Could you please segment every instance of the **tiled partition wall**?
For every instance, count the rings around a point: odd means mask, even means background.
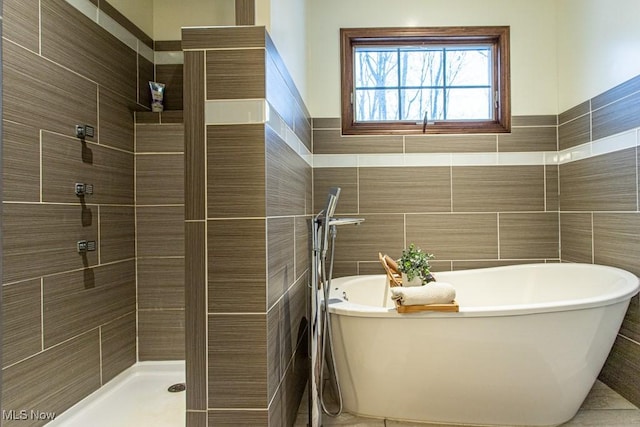
[[[309,215],[311,211],[310,120],[303,103],[263,26],[183,29],[183,47],[185,51],[185,172],[186,258],[187,425],[191,427],[226,425],[283,426],[292,424],[301,398],[308,370],[306,351],[306,306],[309,275]]]
[[[315,207],[323,206],[328,187],[336,185],[342,188],[337,214],[363,216],[366,221],[357,227],[340,227],[336,243],[335,276],[379,273],[383,272],[378,261],[378,251],[398,259],[403,248],[413,243],[437,256],[432,263],[436,271],[529,262],[558,261],[558,170],[556,165],[544,163],[546,158],[555,154],[557,149],[556,116],[513,117],[512,134],[451,136],[447,135],[393,136],[341,136],[339,119],[313,119],[314,184]]]
[[[135,229],[134,212],[134,135],[133,110],[149,103],[147,92],[137,82],[151,80],[153,71],[150,38],[133,49],[109,33],[94,20],[62,0],[21,1],[4,0],[3,79],[4,99],[3,122],[3,178],[4,182],[3,219],[3,371],[2,400],[4,415],[3,425],[42,425],[44,421],[12,421],[6,411],[33,410],[60,413],[109,380],[136,361]],[[75,136],[75,124],[87,124],[95,127],[95,135],[82,141]],[[74,183],[94,184],[94,195],[79,198],[74,192]],[[78,240],[96,241],[97,250],[81,254],[77,249]],[[101,2],[103,13],[110,5]]]
[[[184,360],[184,153],[184,131],[182,110],[158,112],[137,112],[135,129],[136,187],[137,273],[138,342],[139,360]]]
[[[640,75],[561,114],[559,118],[559,144],[563,154],[560,159],[560,214],[562,261],[595,263],[621,267],[640,276],[640,220],[639,201],[640,151],[638,146],[640,127]],[[601,375],[601,379],[636,405],[640,405],[640,311],[639,297],[635,296],[632,302],[610,357]]]

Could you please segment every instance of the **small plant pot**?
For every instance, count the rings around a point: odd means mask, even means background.
[[[401,273],[402,279],[402,285],[406,287],[415,286],[420,286],[422,285],[422,281],[421,277],[417,276],[412,279],[414,280],[409,281],[407,276],[405,273]]]

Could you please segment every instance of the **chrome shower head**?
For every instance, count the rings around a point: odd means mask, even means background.
[[[337,204],[341,190],[339,186],[330,188],[325,209],[325,218],[329,218],[333,217]]]
[[[330,218],[327,225],[332,226],[346,225],[351,224],[358,225],[364,221],[366,219],[362,218]]]

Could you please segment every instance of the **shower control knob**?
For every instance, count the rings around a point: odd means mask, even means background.
[[[93,194],[93,185],[91,184],[79,183],[75,183],[75,194],[80,197],[88,196]]]
[[[78,253],[82,253],[91,252],[96,250],[96,241],[79,240],[81,241],[77,241],[77,249]]]
[[[93,138],[95,134],[95,130],[92,126],[84,124],[80,124],[75,126],[76,137],[82,140],[83,140],[87,137]]]

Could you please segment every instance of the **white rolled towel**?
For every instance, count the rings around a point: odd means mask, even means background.
[[[390,288],[392,293],[391,298],[398,301],[403,305],[417,305],[440,304],[445,304],[452,303],[456,296],[456,292],[454,288],[450,283],[442,282],[431,282],[422,286],[408,287],[399,286]]]

